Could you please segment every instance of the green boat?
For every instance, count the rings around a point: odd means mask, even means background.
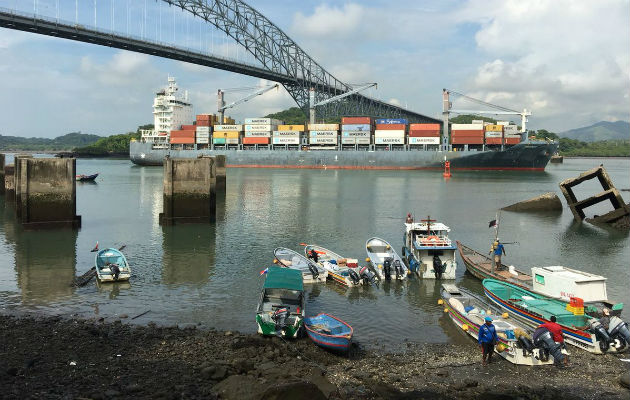
[[[298,270],[278,267],[269,267],[266,271],[266,278],[262,290],[257,310],[256,320],[258,325],[258,333],[268,336],[279,336],[291,338],[297,338],[302,331],[305,312],[304,307],[304,297],[302,273]]]

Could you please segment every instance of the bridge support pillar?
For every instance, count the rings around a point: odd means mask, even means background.
[[[227,159],[225,155],[215,155],[216,171],[216,190],[217,194],[225,196],[226,186],[226,165]]]
[[[21,195],[20,176],[20,169],[19,160],[22,159],[32,158],[32,155],[24,154],[16,154],[14,157],[14,168],[13,172],[14,176],[14,198],[16,202],[16,213],[19,220],[21,211],[19,207]]]
[[[161,225],[172,225],[176,223],[195,223],[214,222],[216,218],[216,159],[212,157],[202,157],[195,159],[179,159],[165,158],[164,162],[163,195],[163,211],[158,218]]]
[[[26,227],[67,227],[78,228],[81,224],[81,217],[76,215],[76,158],[65,159],[18,157],[15,164],[16,204],[16,209],[19,221]]]
[[[1,153],[0,154],[0,195],[4,195],[5,193],[5,163],[6,159],[5,154]]]

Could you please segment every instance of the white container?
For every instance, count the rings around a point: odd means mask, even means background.
[[[244,125],[244,130],[247,131],[272,131],[277,130],[277,125],[265,124],[246,124],[248,125]]]
[[[282,144],[295,145],[299,145],[300,141],[299,137],[294,137],[278,136],[274,136],[272,139],[272,143],[275,144],[281,145]]]
[[[518,127],[515,125],[505,125],[504,128],[504,132],[506,133],[510,132],[511,133],[517,133],[518,131]]]
[[[342,125],[342,131],[371,131],[371,125],[369,124],[344,124],[346,125]]]
[[[342,136],[345,137],[354,137],[356,138],[361,137],[366,138],[370,138],[371,134],[370,131],[342,131]]]
[[[375,135],[375,144],[379,145],[396,144],[405,144],[404,137],[376,137]]]
[[[251,131],[246,131],[244,134],[245,137],[271,137],[271,132],[269,131],[265,132]]]
[[[203,138],[196,137],[196,143],[199,144],[209,144],[209,137]]]
[[[226,144],[239,144],[239,139],[237,138],[226,138],[225,141]]]
[[[241,125],[215,125],[213,129],[215,130],[213,131],[237,131],[239,132],[243,130],[243,126]]]
[[[488,138],[499,138],[503,137],[503,133],[501,132],[490,131],[486,131],[485,133],[485,137]]]
[[[253,125],[257,124],[272,125],[282,125],[283,121],[278,120],[269,118],[246,118],[244,121],[245,124]]]
[[[484,128],[484,124],[452,124],[451,126],[451,130],[483,130]]]
[[[308,124],[308,130],[311,131],[335,131],[339,130],[339,125],[337,124]]]
[[[357,137],[356,140],[356,144],[364,144],[368,145],[371,144],[371,138],[367,137]]]
[[[560,266],[550,266],[546,267],[535,267],[531,269],[533,280],[533,290],[544,295],[552,297],[558,297],[568,302],[570,297],[577,297],[583,299],[584,303],[589,302],[607,301],[606,281],[605,277],[589,273]]]
[[[337,142],[337,137],[312,137],[308,140],[310,144],[322,144],[337,145],[338,141]]]
[[[303,132],[297,131],[274,131],[273,134],[274,137],[291,137],[291,138],[295,137],[299,138],[302,133]]]
[[[440,144],[440,138],[438,137],[409,137],[408,140],[408,144],[413,145],[435,144]]]
[[[471,123],[474,124],[478,124],[483,125],[484,123],[484,121],[482,120],[472,120]]]
[[[353,145],[356,144],[356,138],[354,137],[342,137],[341,142],[343,144],[349,144]]]
[[[199,133],[209,133],[211,130],[212,129],[208,126],[197,126],[196,128],[196,132]]]
[[[497,125],[507,126],[510,125],[510,121],[497,121],[496,124]]]
[[[521,134],[519,133],[515,134],[504,134],[504,138],[521,138]]]
[[[338,135],[338,131],[332,130],[311,130],[313,131],[309,131],[309,136],[312,137],[337,137]]]
[[[403,130],[375,130],[374,135],[376,139],[376,137],[385,138],[399,138],[399,137],[404,139],[405,135],[405,131]]]

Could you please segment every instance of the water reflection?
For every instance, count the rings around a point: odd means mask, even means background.
[[[97,281],[96,283],[98,292],[103,293],[107,293],[109,300],[113,300],[117,298],[121,293],[121,291],[127,290],[131,288],[131,284],[129,281],[121,282],[115,282],[101,283]]]
[[[167,226],[162,227],[163,235],[162,282],[171,285],[186,284],[203,285],[209,280],[214,270],[215,260],[216,237],[214,224],[183,224],[179,225]]]

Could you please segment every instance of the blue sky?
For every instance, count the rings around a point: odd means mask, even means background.
[[[515,0],[371,1],[316,1],[258,0],[248,2],[283,30],[328,71],[346,83],[378,82],[378,87],[365,93],[433,117],[441,114],[441,91],[444,87],[511,108],[533,110],[528,128],[562,131],[604,120],[630,120],[630,1]],[[181,89],[187,89],[197,112],[215,112],[217,89],[263,85],[260,79],[125,51],[0,28],[0,91],[0,135],[53,137],[73,131],[106,135],[133,130],[138,125],[152,122],[151,107],[154,92],[165,84],[167,75],[176,76]],[[185,14],[154,0],[2,0],[0,7],[40,13],[56,18],[56,3],[61,4],[59,18],[94,26],[94,2],[97,6],[96,26],[103,30],[112,29],[112,1],[115,31],[156,40],[209,49],[217,54],[249,62],[255,62],[217,31],[212,32]],[[295,105],[286,92],[282,90],[268,93],[229,112],[238,120],[277,111]],[[455,107],[470,109],[474,105],[456,101]],[[228,102],[245,93],[227,93]],[[79,4],[79,13],[75,14],[74,4]],[[144,3],[148,5],[144,24]]]

